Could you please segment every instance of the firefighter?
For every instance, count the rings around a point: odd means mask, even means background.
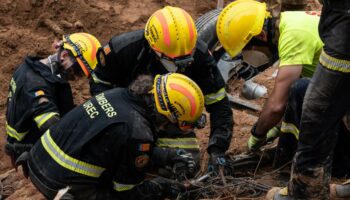
[[[164,178],[158,177],[145,181],[145,173],[151,166],[163,166],[167,164],[183,163],[187,171],[193,170],[195,164],[192,155],[183,150],[156,147],[155,142],[158,136],[157,131],[165,128],[170,124],[182,125],[195,123],[202,113],[204,108],[204,97],[198,85],[186,76],[180,74],[172,73],[173,74],[158,75],[154,78],[149,75],[141,75],[127,88],[116,88],[100,93],[62,118],[55,126],[50,128],[33,147],[30,153],[28,164],[30,180],[46,198],[52,199],[59,189],[69,186],[68,196],[74,199],[159,199],[176,197],[183,187],[180,183]]]
[[[253,0],[238,0],[228,5],[219,16],[217,26],[217,32],[219,40],[227,52],[233,57],[243,49],[248,43],[253,38],[278,47],[278,54],[280,59],[278,72],[272,92],[265,104],[258,120],[253,127],[251,131],[252,134],[248,141],[248,146],[249,150],[254,151],[258,150],[262,145],[276,137],[282,132],[279,142],[276,158],[276,167],[283,165],[292,159],[295,151],[299,134],[298,130],[301,113],[302,98],[305,92],[305,87],[299,87],[304,83],[295,83],[302,77],[311,78],[317,65],[317,60],[321,52],[323,44],[318,35],[318,29],[319,17],[316,12],[294,11],[286,11],[273,18],[267,10],[265,3],[261,3]],[[281,120],[282,118],[282,125],[281,130],[275,127]],[[299,6],[303,7],[305,1],[301,1]],[[295,2],[282,1],[282,3],[299,3]]]
[[[33,57],[27,56],[22,64],[15,71],[10,82],[6,116],[6,127],[7,137],[6,152],[11,158],[13,163],[22,152],[27,151],[48,128],[53,125],[64,115],[74,107],[72,94],[70,86],[67,80],[74,79],[75,76],[80,76],[84,74],[89,78],[91,70],[95,68],[97,61],[96,56],[97,49],[101,46],[98,40],[93,36],[87,33],[76,33],[68,35],[64,35],[62,41],[54,43],[57,52],[45,58]]]
[[[96,94],[107,89],[115,87],[126,87],[140,74],[149,74],[154,76],[157,74],[164,74],[170,72],[177,72],[186,75],[195,81],[204,93],[206,109],[210,114],[211,130],[208,152],[210,155],[209,169],[216,172],[219,166],[227,165],[224,154],[228,148],[232,137],[233,122],[232,111],[225,90],[225,83],[218,69],[215,61],[204,42],[197,39],[197,33],[194,22],[189,14],[181,8],[167,6],[162,9],[156,11],[149,19],[144,30],[140,30],[127,33],[113,37],[108,43],[99,49],[98,54],[98,65],[95,70],[95,76],[91,82],[91,93]],[[195,157],[199,158],[199,146],[195,135],[193,131],[184,130],[194,128],[189,126],[182,126],[182,131],[174,127],[169,128],[163,136],[157,141],[159,146],[166,147],[181,147],[195,153]],[[184,136],[181,131],[189,133]]]

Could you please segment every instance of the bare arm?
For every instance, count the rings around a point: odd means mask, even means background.
[[[283,116],[288,99],[289,94],[289,90],[292,84],[300,77],[302,70],[302,65],[288,65],[290,66],[285,66],[279,69],[275,82],[274,88],[270,96],[264,105],[263,109],[259,118],[256,129],[256,134],[261,135],[266,135],[268,131],[276,125],[280,121]]]

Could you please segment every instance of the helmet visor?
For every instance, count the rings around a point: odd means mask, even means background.
[[[171,58],[159,52],[155,52],[163,66],[167,69],[168,72],[184,72],[186,68],[192,64],[194,60],[192,54],[174,58]]]

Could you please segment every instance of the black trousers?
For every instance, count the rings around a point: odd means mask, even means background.
[[[331,169],[334,151],[338,137],[338,129],[342,118],[350,107],[350,73],[346,73],[330,70],[319,64],[305,95],[300,126],[300,131],[298,147],[293,162],[291,180],[289,184],[289,194],[293,196],[297,199],[328,199],[328,190],[331,174]]]
[[[302,108],[306,91],[311,79],[309,78],[301,78],[295,82],[292,86],[290,90],[288,102],[284,116],[282,121],[283,121],[281,129],[281,135],[279,136],[279,140],[274,161],[274,167],[278,168],[292,160],[295,153],[297,149],[300,126]],[[350,173],[350,151],[347,150],[350,146],[350,131],[346,127],[342,121],[339,126],[338,133],[338,137],[335,148],[333,156],[334,157],[332,167],[332,176],[339,178],[349,177]]]

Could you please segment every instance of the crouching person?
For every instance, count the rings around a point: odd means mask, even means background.
[[[46,58],[32,57],[27,56],[22,64],[15,71],[10,82],[9,93],[7,102],[6,123],[7,142],[5,151],[11,159],[14,167],[21,163],[19,158],[22,153],[29,151],[32,146],[48,128],[57,123],[61,117],[74,108],[73,98],[70,85],[68,80],[73,80],[84,75],[87,77],[91,76],[90,72],[96,67],[97,61],[96,57],[90,55],[95,55],[100,45],[99,41],[93,35],[86,33],[76,33],[63,36],[62,40],[54,43],[56,52]]]
[[[128,88],[117,88],[101,93],[69,113],[55,126],[50,128],[32,148],[28,162],[29,174],[31,180],[40,192],[50,199],[54,197],[59,189],[69,186],[69,197],[76,199],[162,199],[175,196],[183,189],[179,183],[161,177],[145,180],[145,172],[152,166],[162,167],[169,163],[174,164],[180,162],[184,163],[189,172],[195,168],[193,158],[183,150],[175,149],[169,149],[154,147],[158,136],[155,133],[166,128],[170,124],[194,123],[201,115],[204,107],[204,97],[198,86],[190,79],[183,75],[175,74],[157,75],[154,80],[151,76],[141,75]]]

